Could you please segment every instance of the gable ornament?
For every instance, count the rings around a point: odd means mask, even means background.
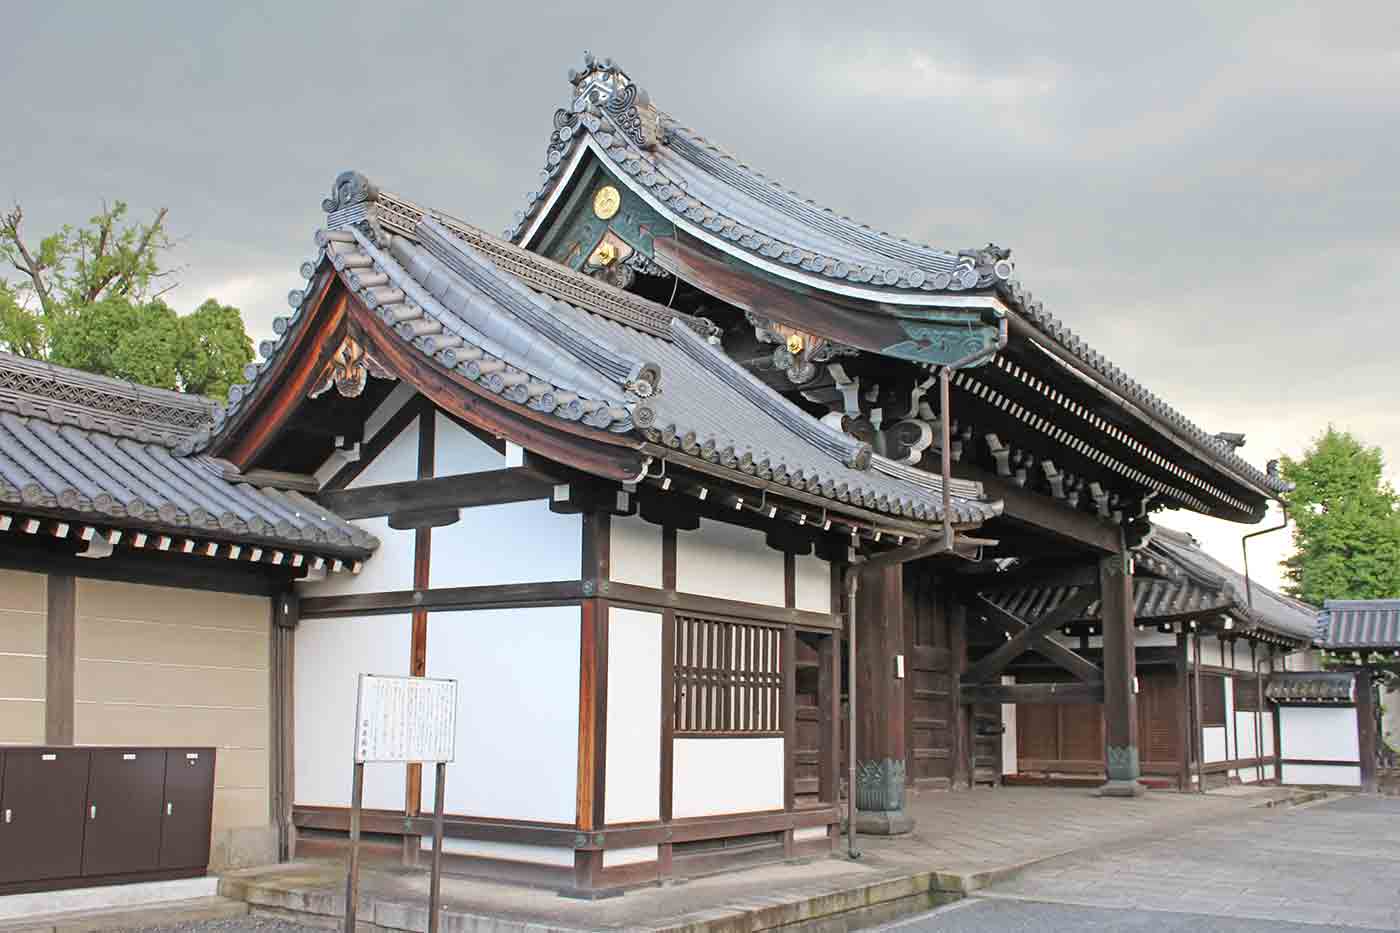
[[[333,387],[344,397],[353,398],[361,395],[370,376],[382,379],[395,379],[394,375],[385,368],[352,337],[347,336],[325,365],[313,388],[308,394],[309,398],[318,398]]]

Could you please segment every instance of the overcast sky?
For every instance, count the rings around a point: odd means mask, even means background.
[[[661,108],[810,198],[876,226],[954,250],[993,241],[1013,248],[1019,279],[1093,345],[1207,429],[1247,432],[1246,456],[1259,465],[1283,452],[1297,455],[1330,420],[1400,458],[1394,303],[1400,291],[1400,4],[1286,3],[763,3],[310,3],[46,3],[6,2],[0,199],[23,203],[31,234],[91,216],[103,199],[125,199],[141,217],[168,206],[182,285],[170,298],[184,312],[211,296],[241,307],[254,338],[269,336],[321,220],[320,203],[337,171],[356,168],[384,187],[499,232],[538,180],[554,109],[568,101],[567,69],[580,66],[584,48],[618,60]],[[1242,527],[1168,512],[1166,522],[1196,532],[1219,557],[1238,565]],[[1256,577],[1277,584],[1282,533],[1250,547]]]

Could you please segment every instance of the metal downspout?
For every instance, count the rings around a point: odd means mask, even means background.
[[[1252,610],[1252,587],[1249,568],[1248,549],[1248,543],[1249,539],[1281,530],[1287,527],[1289,520],[1286,504],[1279,500],[1282,511],[1282,523],[1272,527],[1245,534],[1241,539],[1246,589],[1247,607]]]

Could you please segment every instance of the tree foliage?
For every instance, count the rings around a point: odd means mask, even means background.
[[[160,298],[172,287],[173,270],[163,266],[163,254],[171,245],[165,226],[167,211],[161,208],[150,223],[131,222],[125,202],[115,202],[80,227],[67,226],[35,243],[26,239],[21,206],[0,217],[0,257],[21,275],[13,284],[0,278],[0,349],[66,366],[165,388],[218,396],[224,394],[254,354],[238,310],[210,298],[190,315],[180,316]]]
[[[1282,459],[1282,475],[1296,487],[1284,497],[1294,523],[1293,540],[1297,552],[1284,563],[1292,595],[1318,606],[1328,599],[1400,598],[1400,496],[1384,478],[1384,460],[1380,448],[1366,446],[1350,433],[1330,427],[1314,441],[1300,460]]]

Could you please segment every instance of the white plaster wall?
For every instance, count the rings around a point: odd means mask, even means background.
[[[579,672],[581,609],[573,606],[430,613],[428,620],[427,676],[458,680],[458,710],[455,761],[447,766],[446,811],[455,815],[550,822],[573,823],[576,814]],[[434,769],[423,768],[423,801],[433,801],[436,783]]]
[[[1275,775],[1275,769],[1273,765],[1265,765],[1262,770],[1263,780],[1273,780]]]
[[[1228,757],[1233,760],[1236,756],[1236,741],[1233,678],[1226,676],[1222,677],[1225,702],[1225,715],[1224,720],[1226,732],[1226,748]]]
[[[1286,759],[1300,759],[1354,761],[1360,761],[1356,711],[1353,707],[1308,707],[1280,706],[1280,736],[1282,757]]]
[[[794,842],[810,841],[808,840],[827,838],[829,834],[828,826],[816,826],[812,827],[798,828],[793,831]]]
[[[358,674],[367,673],[402,676],[410,672],[411,614],[301,621],[295,633],[294,702],[294,734],[295,802],[300,805],[349,806],[351,792],[354,720]],[[376,763],[365,765],[364,807],[374,809],[402,810],[404,805],[405,765]]]
[[[795,556],[795,608],[814,612],[831,613],[831,570],[828,562],[813,554]]]
[[[1274,727],[1272,706],[1270,710],[1260,714],[1260,724],[1263,755],[1267,759],[1274,755]]]
[[[550,511],[545,500],[461,509],[458,523],[433,529],[429,581],[433,588],[572,580],[580,580],[582,564],[582,517],[577,514],[557,514]]]
[[[1202,729],[1204,759],[1206,763],[1228,760],[1225,728],[1213,726]]]
[[[1257,733],[1256,715],[1252,712],[1237,712],[1235,714],[1235,732],[1239,759],[1249,759],[1257,757],[1256,737]]]
[[[1017,739],[1016,726],[1017,720],[1015,704],[1001,704],[1001,721],[1004,730],[1002,736],[1002,774],[1018,774]],[[1003,685],[1014,685],[1016,681],[1015,676],[1005,675],[1000,678]]]
[[[703,519],[697,531],[679,531],[677,545],[677,590],[684,592],[776,606],[784,606],[784,564],[782,552],[767,547],[764,534],[760,531]]]
[[[627,584],[657,588],[662,588],[662,549],[663,529],[636,516],[614,516],[610,523],[610,579]]]
[[[505,468],[505,455],[484,442],[439,411],[434,411],[434,455],[433,476],[440,477],[489,471]]]
[[[1283,764],[1281,783],[1292,785],[1316,785],[1361,786],[1360,766],[1330,765],[1305,765]]]
[[[658,846],[641,846],[618,849],[604,850],[602,860],[604,867],[634,864],[657,861],[658,855]]]
[[[1234,648],[1233,661],[1233,668],[1244,671],[1253,671],[1255,668],[1250,644],[1246,641],[1236,641]]]
[[[1135,633],[1135,647],[1174,647],[1176,643],[1176,635],[1172,633],[1165,633],[1153,628],[1149,628]]]
[[[574,864],[574,851],[568,848],[510,843],[493,842],[455,838],[443,838],[443,853],[497,859],[572,868]],[[431,836],[425,836],[421,838],[420,850],[431,852],[433,840]],[[425,768],[425,777],[430,773]]]
[[[605,824],[659,820],[661,715],[662,614],[613,607],[609,610],[606,756],[605,763]]]
[[[353,524],[375,535],[381,542],[379,547],[363,565],[358,575],[348,572],[330,573],[320,582],[298,584],[298,592],[304,596],[331,596],[413,589],[413,574],[415,533],[411,530],[395,530],[388,527],[387,517],[351,520]],[[386,483],[416,480],[419,436],[418,420],[413,420],[346,488],[353,489]]]
[[[674,740],[673,767],[673,817],[678,818],[782,809],[784,804],[783,785],[783,738],[679,738]]]
[[[1223,659],[1221,655],[1221,642],[1214,636],[1198,636],[1201,646],[1201,661],[1202,665],[1223,666]]]

